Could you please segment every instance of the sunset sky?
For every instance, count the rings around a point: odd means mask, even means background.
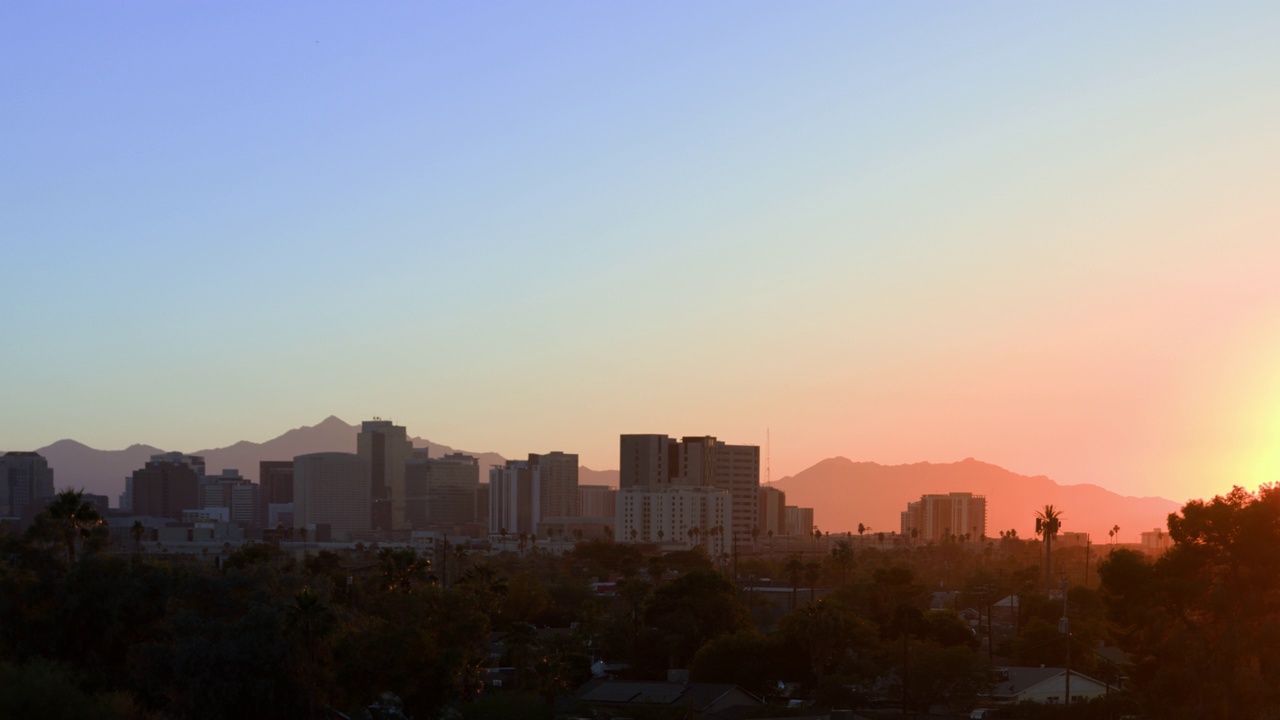
[[[0,15],[0,450],[32,449],[68,437],[108,450],[139,442],[185,451],[271,437],[334,413],[350,422],[381,415],[441,444],[514,456],[556,449],[578,453],[588,467],[616,468],[619,433],[702,434],[770,446],[775,480],[833,455],[890,463],[978,458],[1019,472],[1181,501],[1280,478],[1280,3],[520,2],[444,3],[5,3]]]

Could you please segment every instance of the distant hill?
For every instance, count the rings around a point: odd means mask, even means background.
[[[822,530],[835,532],[851,529],[862,523],[871,527],[871,532],[894,532],[900,527],[900,512],[923,494],[970,492],[987,497],[987,535],[996,537],[1001,530],[1016,529],[1021,537],[1034,537],[1034,512],[1049,503],[1063,511],[1063,532],[1089,532],[1095,544],[1107,543],[1109,530],[1118,524],[1124,542],[1137,542],[1140,532],[1164,526],[1169,513],[1180,510],[1181,504],[1161,497],[1126,497],[1092,484],[1060,485],[1045,476],[1028,477],[970,458],[959,462],[939,464],[927,463],[889,466],[837,457],[822,461],[800,473],[777,480],[772,486],[785,491],[787,504],[815,508],[815,522]]]
[[[124,490],[124,478],[143,466],[150,456],[164,451],[153,446],[136,444],[122,450],[109,451],[95,449],[74,440],[64,439],[37,450],[48,462],[54,473],[55,488],[59,490],[69,487],[95,494],[108,495],[112,506],[117,504],[119,494]]]
[[[619,486],[619,470],[595,470],[582,466],[579,469],[579,485],[605,485],[616,488]]]
[[[207,470],[212,475],[226,468],[234,468],[247,478],[257,480],[259,460],[289,460],[297,455],[326,451],[355,452],[359,425],[351,425],[333,415],[318,424],[290,430],[279,436],[261,443],[242,441],[227,447],[184,452],[205,457]],[[36,450],[47,459],[55,474],[55,484],[58,489],[69,487],[110,496],[113,507],[124,488],[124,478],[143,466],[150,456],[167,450],[137,443],[124,450],[109,451],[95,449],[73,440],[61,440]],[[506,459],[496,453],[460,451],[478,457],[482,481],[487,481],[489,466],[505,463]],[[429,448],[432,458],[459,450],[414,436],[411,440],[415,447]]]

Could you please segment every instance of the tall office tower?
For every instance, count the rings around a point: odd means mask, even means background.
[[[752,529],[758,524],[759,446],[727,444],[711,436],[688,436],[677,442],[666,435],[622,435],[620,445],[620,489],[642,487],[652,490],[686,487],[715,487],[729,491],[731,495],[731,542],[750,542]]]
[[[426,449],[416,449],[405,470],[406,504],[407,519],[415,529],[454,527],[475,521],[477,492],[479,485],[479,463],[477,458],[460,453],[448,454],[440,458],[430,458]]]
[[[118,497],[118,506],[121,511],[131,512],[133,507],[133,483],[132,476],[125,477],[125,489]]]
[[[259,461],[259,491],[258,498],[259,502],[258,515],[264,527],[275,527],[269,523],[270,505],[281,505],[293,502],[293,461]]]
[[[794,537],[807,537],[812,535],[814,527],[813,508],[785,506],[786,520],[786,535]]]
[[[759,536],[764,537],[786,535],[785,492],[773,487],[762,487],[759,492]]]
[[[670,478],[679,474],[671,464],[674,457],[670,451],[674,442],[667,435],[647,434],[623,434],[620,440],[620,489],[635,487],[656,488],[669,484]]]
[[[224,469],[220,476],[205,476],[200,483],[201,507],[206,509],[213,508],[225,508],[228,512],[228,520],[244,527],[260,526],[262,522],[259,518],[257,501],[259,486],[242,476],[234,469]]]
[[[200,509],[199,485],[204,473],[205,466],[203,457],[185,455],[181,453],[163,453],[153,455],[143,468],[135,471],[132,476],[132,512],[136,515],[161,518],[181,519],[183,510]]]
[[[354,535],[369,533],[372,529],[371,519],[372,509],[369,501],[372,484],[372,465],[368,459],[360,455],[336,452],[323,452],[294,457],[293,528],[310,528],[327,524],[332,538],[347,541]]]
[[[984,536],[986,531],[986,497],[966,492],[953,492],[946,494],[922,494],[920,501],[908,503],[908,507],[900,515],[900,531],[904,537],[926,542],[940,542],[955,538],[968,537],[975,540]]]
[[[730,514],[731,493],[717,488],[687,486],[675,488],[650,490],[642,487],[635,487],[619,490],[617,496],[616,525],[615,538],[621,542],[642,542],[677,543],[685,547],[704,546],[713,557],[732,550],[730,535]]]
[[[545,454],[530,454],[528,460],[529,465],[533,473],[533,481],[539,495],[537,515],[534,519],[535,526],[545,518],[565,518],[578,516],[578,478],[579,472],[578,455],[555,451]]]
[[[489,530],[491,534],[518,534],[522,532],[531,533],[536,531],[536,520],[539,515],[537,505],[539,498],[534,486],[532,470],[527,461],[512,460],[501,466],[491,466],[489,482]]]
[[[760,454],[758,446],[732,445],[717,441],[715,448],[713,486],[729,491],[731,495],[731,513],[734,540],[738,543],[749,543],[752,539],[752,530],[758,525],[759,499]]]
[[[605,485],[578,485],[579,516],[585,518],[612,518],[616,516],[616,501],[618,489]]]
[[[44,457],[35,452],[21,451],[10,451],[0,457],[0,517],[22,518],[28,511],[45,505],[54,495],[54,474]]]
[[[404,427],[395,425],[389,421],[376,419],[363,422],[357,441],[357,453],[369,461],[371,467],[372,517],[374,529],[383,532],[408,530],[410,526],[406,518],[405,465],[413,457],[413,448]]]

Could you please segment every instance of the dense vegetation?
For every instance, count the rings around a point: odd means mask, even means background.
[[[150,557],[139,543],[110,548],[91,509],[65,492],[26,535],[0,534],[0,717],[315,718],[339,711],[354,717],[555,717],[557,702],[589,679],[592,660],[616,663],[623,678],[666,679],[669,669],[688,669],[692,680],[733,683],[777,704],[799,697],[828,708],[906,701],[913,712],[939,705],[967,711],[991,685],[989,657],[1011,664],[1061,666],[1069,656],[1073,669],[1113,682],[1130,673],[1147,710],[1158,717],[1267,717],[1280,700],[1280,613],[1280,499],[1270,490],[1190,504],[1170,521],[1174,548],[1155,563],[1126,550],[1054,548],[1053,576],[1069,579],[1070,642],[1057,632],[1063,601],[1045,597],[1041,545],[1003,532],[1000,538],[916,545],[859,537],[830,538],[802,555],[742,554],[734,568],[720,569],[700,550],[656,554],[628,544],[581,542],[560,556],[532,543],[521,552],[486,556],[442,547],[430,561],[411,549],[387,547],[288,554],[269,544],[250,544],[214,555]],[[1023,596],[1020,611],[982,643],[988,628],[963,620],[959,610],[987,608],[1012,593]],[[1132,700],[1119,693],[1105,706],[1073,706],[1069,717],[1106,717],[1134,711]],[[1135,654],[1135,668],[1121,668],[1095,652],[1110,637]],[[510,667],[501,692],[485,687],[485,673]],[[930,609],[939,590],[953,590],[942,609]],[[610,592],[597,592],[592,581],[616,579]],[[1024,708],[1021,715],[1039,718],[1046,709]]]

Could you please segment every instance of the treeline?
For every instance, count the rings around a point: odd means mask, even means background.
[[[1172,591],[1159,581],[1168,561],[1153,564],[1119,551],[1100,564],[1106,590],[1097,591],[1098,549],[1055,549],[1054,574],[1073,578],[1067,597],[1073,638],[1065,643],[1057,629],[1063,601],[1045,597],[1039,544],[1014,538],[900,547],[861,546],[856,537],[834,540],[829,552],[772,557],[744,554],[729,568],[718,568],[701,549],[659,555],[625,543],[583,542],[561,557],[536,546],[487,558],[446,547],[429,559],[410,549],[365,547],[341,554],[321,550],[294,557],[266,544],[250,544],[218,557],[149,558],[140,546],[108,548],[92,511],[70,493],[59,497],[28,534],[0,536],[0,717],[317,718],[340,712],[352,717],[544,718],[556,716],[557,703],[590,678],[592,660],[606,660],[624,678],[663,680],[671,669],[688,669],[692,680],[731,683],[782,704],[780,688],[827,708],[905,700],[912,711],[942,705],[967,711],[992,684],[990,657],[1021,665],[1061,666],[1070,650],[1073,669],[1116,682],[1124,672],[1093,651],[1116,630],[1129,646],[1158,655],[1166,649],[1142,623],[1171,623],[1158,601]],[[1010,594],[1023,598],[1017,614],[990,613],[1006,623],[973,625],[960,612],[972,608],[985,613]],[[1168,679],[1150,669],[1134,675],[1150,695]],[[494,668],[508,668],[500,693],[483,684]],[[1129,707],[1120,695],[1096,717]],[[611,592],[599,592],[592,582],[615,578]],[[953,590],[936,610],[938,590]],[[1189,537],[1181,524],[1173,537]],[[1251,666],[1242,656],[1232,668]]]

